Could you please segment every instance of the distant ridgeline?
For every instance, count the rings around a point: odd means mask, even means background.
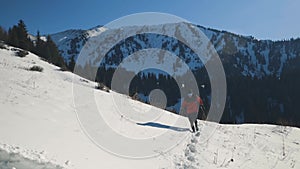
[[[278,41],[264,40],[258,40],[252,37],[241,36],[228,32],[205,28],[201,26],[197,26],[211,41],[219,55],[223,64],[225,70],[227,81],[227,97],[225,110],[221,122],[224,123],[264,123],[290,125],[300,127],[300,116],[298,104],[300,96],[300,38],[294,39]],[[207,72],[203,66],[203,64],[188,47],[178,41],[164,35],[144,34],[139,34],[128,38],[120,42],[107,52],[104,60],[100,63],[100,67],[95,67],[97,64],[89,62],[79,68],[83,72],[87,71],[92,68],[98,70],[96,80],[103,83],[111,88],[111,83],[112,77],[118,65],[129,55],[142,49],[153,48],[157,48],[164,49],[179,57],[189,66],[196,78],[198,86],[205,85],[204,88],[198,88],[208,110],[210,106],[211,94],[210,84]],[[156,69],[147,69],[140,72],[135,72],[131,70],[124,70],[135,75],[130,84],[129,95],[139,94],[141,101],[148,102],[147,97],[152,89],[160,89],[164,91],[168,99],[167,106],[169,111],[178,112],[180,103],[180,95],[179,90],[182,84],[177,84],[174,78],[174,75],[170,75],[163,71]],[[57,46],[68,67],[73,68],[78,55],[86,41],[90,38],[106,30],[102,26],[87,30],[70,30],[50,35],[51,38]],[[178,78],[184,77],[185,72],[181,72],[177,74]]]

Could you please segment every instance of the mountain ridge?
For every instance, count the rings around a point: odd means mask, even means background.
[[[288,41],[284,40],[279,41],[263,40],[259,40],[251,36],[244,36],[222,30],[222,31],[198,25],[193,25],[198,27],[208,38],[215,47],[221,59],[230,59],[230,64],[237,69],[245,76],[248,76],[262,78],[263,76],[274,75],[280,77],[283,68],[287,60],[292,59],[299,55],[300,51],[294,48],[290,50],[285,48],[291,48],[289,44],[296,42],[298,45],[297,39],[292,39]],[[106,30],[101,26],[97,26],[87,30],[77,29],[68,30],[50,35],[58,47],[66,62],[70,61],[73,56],[75,61],[81,49],[87,40],[92,37]],[[274,54],[269,52],[274,50]],[[279,55],[275,53],[280,53]],[[278,56],[273,57],[274,55]],[[278,48],[278,44],[280,44]]]

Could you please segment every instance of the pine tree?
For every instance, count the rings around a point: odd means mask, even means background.
[[[40,56],[44,55],[43,54],[44,49],[45,45],[45,42],[42,40],[41,39],[40,33],[41,32],[37,31],[36,40],[34,49],[34,53],[35,53]]]
[[[17,27],[17,35],[19,42],[19,47],[24,49],[28,49],[29,47],[27,43],[27,36],[28,36],[25,23],[21,20],[20,20]]]
[[[31,50],[33,47],[33,43],[31,41],[28,37],[28,33],[26,27],[26,26],[23,20],[19,20],[19,22],[17,28],[17,34],[19,42],[19,46],[17,47],[19,47],[26,50]]]
[[[51,38],[49,34],[47,37],[46,45],[45,43],[46,47],[44,48],[46,49],[45,54],[46,59],[51,63],[55,64],[55,65],[60,67],[64,70],[67,70],[66,65],[63,58],[60,56],[59,51],[56,45]]]
[[[76,62],[75,61],[74,56],[72,56],[70,61],[68,65],[68,69],[73,72]]]
[[[8,34],[8,44],[14,46],[19,47],[19,41],[17,33],[17,28],[18,30],[17,26],[13,26],[13,27],[9,29]]]
[[[35,44],[37,48],[42,47],[42,43],[43,41],[41,39],[40,33],[38,29],[36,39],[36,44]]]
[[[23,20],[20,20],[17,26],[15,24],[12,29],[11,27],[8,32],[8,43],[13,46],[15,46],[21,48],[25,50],[31,50],[33,49],[33,45],[32,41],[28,38],[28,33],[26,27],[26,26]]]
[[[8,37],[7,33],[4,28],[3,29],[0,25],[0,40],[4,41],[5,42],[6,42]]]

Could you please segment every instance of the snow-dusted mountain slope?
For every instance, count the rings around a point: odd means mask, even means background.
[[[207,28],[201,26],[197,26],[208,38],[211,41],[221,58],[226,70],[236,69],[240,73],[245,76],[257,77],[259,78],[268,75],[273,75],[280,76],[287,60],[292,59],[300,55],[300,49],[296,46],[299,46],[300,42],[299,40],[280,41],[260,40],[255,39],[252,37],[237,35],[229,32],[216,30]],[[99,27],[96,27],[88,30],[69,30],[51,35],[66,61],[69,62],[72,56],[76,59],[82,47],[88,39],[104,31],[114,31]],[[168,47],[178,56],[183,55],[181,50],[182,46],[177,42],[168,37],[154,35],[146,38],[139,35],[129,38],[130,44],[124,44],[116,47],[116,48],[110,52],[117,56],[123,55],[128,51],[136,49],[128,49],[128,46],[134,48],[133,46],[141,48],[149,48],[153,47],[158,48],[162,48],[167,43]],[[159,25],[151,26],[163,30],[176,32],[176,30],[168,29],[172,24],[167,24],[163,25]],[[138,26],[124,27],[123,31],[130,29],[139,29]],[[191,54],[188,50],[183,53],[186,53],[186,59],[188,60]],[[184,37],[184,32],[177,31],[183,35],[180,36]],[[231,71],[226,74],[230,76]]]
[[[100,27],[96,27],[88,30],[78,30],[74,29],[72,30],[68,30],[54,34],[51,35],[51,37],[58,47],[59,50],[61,54],[65,59],[68,63],[73,56],[76,59],[81,49],[87,40],[91,37],[99,35],[101,32],[105,31],[105,28]]]
[[[113,105],[112,95],[117,95],[125,102],[129,102],[133,105],[123,105],[123,109],[128,109],[134,105],[135,111],[130,113],[138,119],[144,117],[140,110],[148,110],[151,106],[132,100],[125,96],[112,92],[108,93],[94,89],[95,84],[69,72],[62,72],[56,67],[41,60],[35,55],[31,53],[24,58],[16,57],[12,48],[0,49],[0,118],[0,169],[7,167],[21,169],[24,158],[32,160],[35,165],[49,163],[53,166],[73,169],[118,168],[203,168],[211,169],[218,168],[275,168],[279,169],[286,168],[300,168],[300,132],[298,128],[269,125],[223,125],[204,121],[200,121],[200,135],[190,134],[187,118],[161,110],[156,110],[162,115],[150,122],[138,125],[119,117]],[[151,158],[138,159],[124,158],[111,154],[95,145],[84,133],[78,121],[76,114],[76,106],[73,101],[72,86],[74,85],[83,90],[88,89],[94,90],[95,101],[104,113],[108,113],[113,121],[116,130],[127,136],[134,134],[137,138],[154,137],[163,132],[169,132],[175,137],[165,142],[171,142],[175,140],[182,140],[170,151],[160,151],[158,156]],[[27,71],[33,65],[44,67],[42,72]],[[138,147],[139,151],[157,151],[148,146]],[[172,126],[174,119],[183,122],[176,126]],[[111,144],[118,144],[118,140],[111,138]],[[17,166],[16,161],[22,163]]]

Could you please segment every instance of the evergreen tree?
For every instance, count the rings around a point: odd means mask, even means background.
[[[43,52],[45,49],[45,42],[42,40],[41,39],[40,33],[38,30],[37,32],[35,46],[33,51],[35,51],[33,52],[42,57],[43,57]]]
[[[21,48],[25,50],[31,50],[33,49],[33,45],[32,41],[28,38],[28,33],[26,27],[26,26],[23,20],[20,20],[17,26],[13,26],[13,28],[9,29],[8,34],[8,43],[13,46],[15,46]]]
[[[17,26],[13,26],[13,27],[9,29],[8,34],[8,44],[14,46],[19,47],[19,41],[17,33]]]
[[[5,41],[6,42],[8,37],[7,33],[4,28],[3,29],[0,25],[0,40]]]
[[[41,48],[42,47],[42,43],[45,42],[41,40],[40,32],[38,31],[37,30],[36,41],[36,45],[35,43],[36,47],[37,48]]]
[[[49,34],[47,37],[47,38],[45,50],[45,59],[49,61],[51,63],[55,64],[57,66],[61,67],[62,69],[66,69],[66,66],[64,60],[60,55],[56,45],[51,38]]]
[[[68,69],[73,72],[76,62],[75,61],[74,56],[72,56],[68,65]]]
[[[19,47],[26,50],[30,50],[30,45],[31,41],[28,39],[28,35],[27,31],[26,26],[23,20],[20,20],[17,27],[17,35],[19,42],[19,46],[17,47]]]

